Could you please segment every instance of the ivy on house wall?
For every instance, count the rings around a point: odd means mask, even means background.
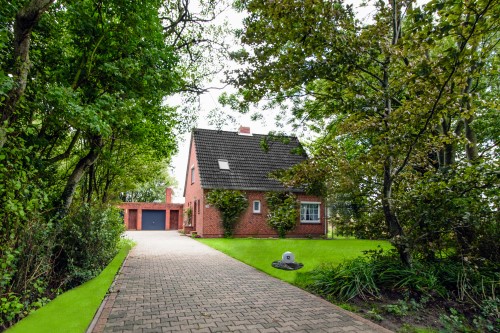
[[[265,196],[269,211],[267,218],[268,225],[272,228],[277,231],[280,238],[284,238],[288,232],[294,229],[297,223],[298,217],[298,210],[299,208],[297,198],[293,193],[281,192],[267,192]]]
[[[230,237],[233,235],[234,229],[241,215],[246,209],[248,206],[248,200],[243,192],[235,190],[223,190],[217,189],[209,192],[206,198],[208,204],[212,205],[219,210],[222,220],[222,226],[224,230],[224,237]]]

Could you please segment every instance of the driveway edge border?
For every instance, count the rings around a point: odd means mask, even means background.
[[[133,247],[128,253],[121,265],[120,268],[115,276],[111,285],[108,290],[108,292],[105,296],[99,308],[95,314],[93,318],[86,331],[86,333],[99,333],[103,332],[105,326],[119,290],[117,287],[117,277],[121,274],[124,267],[133,249]]]

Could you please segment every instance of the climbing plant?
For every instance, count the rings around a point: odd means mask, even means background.
[[[184,210],[184,213],[186,217],[186,226],[192,226],[192,216],[193,212],[191,207],[189,207]]]
[[[224,237],[230,237],[233,235],[234,229],[241,215],[246,209],[248,205],[248,200],[243,192],[235,190],[224,190],[216,189],[208,193],[206,199],[208,203],[218,209],[221,215],[222,221],[222,226],[224,230]]]
[[[280,238],[284,238],[288,232],[294,229],[297,223],[298,215],[298,204],[296,196],[292,193],[282,192],[268,192],[265,196],[269,211],[267,218],[268,225],[272,228],[277,231]]]

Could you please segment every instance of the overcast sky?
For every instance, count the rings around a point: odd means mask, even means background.
[[[212,90],[200,96],[200,108],[196,125],[197,128],[214,129],[221,127],[222,130],[229,131],[237,131],[240,125],[250,127],[252,132],[258,134],[266,134],[272,131],[280,131],[292,135],[296,135],[302,140],[307,139],[307,133],[292,133],[291,126],[277,127],[275,119],[277,112],[267,111],[263,115],[263,119],[252,122],[250,114],[242,115],[228,109],[224,109],[234,118],[234,122],[230,122],[224,121],[223,125],[209,122],[209,113],[216,108],[221,109],[221,107],[218,103],[219,96],[224,92],[234,92],[234,88],[229,87],[223,90]],[[184,202],[183,194],[189,149],[190,137],[190,132],[179,138],[179,143],[178,152],[172,160],[172,174],[179,184],[174,190],[173,202]],[[223,17],[221,17],[221,21],[225,19],[230,24],[232,28],[241,28],[244,15],[229,9]],[[370,19],[371,8],[358,8],[361,1],[353,0],[348,0],[347,3],[353,4],[358,10],[359,15],[365,22]],[[222,86],[221,81],[223,75],[214,78],[213,82],[207,86]],[[176,105],[176,99],[169,99],[167,104]],[[237,45],[237,41],[232,39],[232,45]]]

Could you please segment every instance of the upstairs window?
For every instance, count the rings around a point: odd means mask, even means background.
[[[253,213],[261,213],[261,202],[259,200],[255,200],[254,202],[253,200]]]
[[[303,202],[300,206],[300,219],[301,223],[320,223],[320,203],[316,202]]]
[[[195,169],[193,165],[191,168],[191,183],[192,185],[195,181]]]
[[[219,159],[218,162],[220,170],[230,170],[229,163],[227,160]]]

